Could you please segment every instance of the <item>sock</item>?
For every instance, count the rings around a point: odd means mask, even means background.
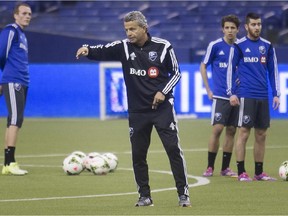
[[[217,153],[212,152],[208,152],[208,167],[206,168],[211,167],[212,167],[213,171],[214,170],[215,158],[216,160]]]
[[[13,162],[15,162],[15,147],[11,147],[9,146],[7,150],[7,155],[6,153],[7,157],[7,162],[6,160],[7,165],[8,165]]]
[[[263,162],[255,162],[255,175],[259,175],[262,174],[263,170]]]
[[[229,168],[231,157],[232,153],[228,152],[223,152],[222,168],[222,171],[228,168]]]
[[[244,172],[246,172],[244,164],[244,161],[237,161],[238,175],[238,176],[242,174]]]
[[[6,147],[4,150],[4,166],[8,165],[7,164],[8,153],[8,149]]]

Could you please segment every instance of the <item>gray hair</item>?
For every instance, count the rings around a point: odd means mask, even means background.
[[[132,11],[128,13],[124,16],[124,22],[136,21],[139,25],[141,27],[149,28],[148,27],[147,21],[144,15],[139,11]]]

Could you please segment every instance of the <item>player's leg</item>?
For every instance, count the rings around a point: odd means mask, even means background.
[[[7,126],[5,136],[5,163],[2,170],[2,174],[23,175],[27,174],[28,172],[19,168],[18,164],[15,159],[16,144],[18,136],[18,132],[22,125],[24,117],[24,112],[26,101],[27,92],[28,88],[21,85],[17,83],[10,83],[6,84],[3,84],[3,91],[5,98],[6,104],[8,111]]]
[[[269,176],[264,172],[263,171],[263,166],[265,151],[266,142],[267,130],[269,126],[270,128],[270,121],[269,104],[268,100],[258,100],[258,113],[256,121],[255,130],[254,137],[255,135],[254,150],[255,172],[254,180],[267,181],[272,181],[276,180],[276,179]]]
[[[220,124],[215,124],[212,129],[212,133],[209,140],[208,147],[208,161],[207,168],[203,174],[203,176],[208,177],[212,176],[213,174],[215,162],[219,147],[220,137],[222,132],[224,128],[224,125]]]
[[[132,158],[134,174],[136,183],[139,195],[139,199],[135,205],[136,206],[148,206],[153,205],[150,192],[149,180],[147,158],[147,154],[150,143],[152,128],[154,127],[150,121],[149,115],[144,113],[129,113],[129,123],[130,137],[132,152]]]
[[[250,181],[252,180],[248,175],[246,172],[245,167],[246,144],[250,134],[251,128],[254,127],[255,113],[254,115],[256,106],[255,104],[255,100],[253,99],[240,98],[239,118],[238,125],[240,127],[238,131],[238,135],[235,148],[236,153],[236,157],[238,172],[238,180],[241,181]]]
[[[254,133],[255,137],[254,148],[254,159],[256,164],[256,162],[262,165],[257,169],[256,167],[255,174],[256,175],[260,175],[263,171],[263,164],[265,151],[265,147],[266,135],[267,129],[263,129],[255,128],[255,132]]]
[[[203,176],[208,177],[213,176],[214,166],[219,147],[219,142],[221,134],[224,128],[224,123],[223,123],[225,116],[223,116],[223,100],[219,99],[213,99],[211,115],[211,125],[213,125],[212,132],[209,140],[208,147],[208,163],[206,169],[203,174]]]
[[[184,207],[190,207],[191,205],[189,197],[186,162],[180,144],[177,121],[173,105],[173,101],[171,98],[169,102],[165,102],[159,106],[157,110],[154,114],[154,124],[163,145],[168,156],[171,168],[176,185],[179,199],[179,206]]]
[[[236,128],[233,126],[227,126],[226,129],[225,135],[225,139],[223,145],[223,153],[222,160],[221,175],[224,176],[228,176],[235,177],[238,175],[230,169],[230,163],[232,155],[234,144],[234,137],[236,132]]]
[[[238,175],[230,169],[230,163],[232,155],[234,144],[234,139],[236,132],[236,128],[238,123],[239,107],[237,106],[238,107],[231,106],[229,101],[226,102],[224,108],[225,106],[225,116],[226,122],[224,123],[226,126],[225,136],[223,146],[222,166],[220,175],[225,176],[237,177]]]

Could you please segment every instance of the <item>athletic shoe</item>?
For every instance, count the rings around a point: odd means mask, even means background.
[[[8,175],[9,173],[5,165],[4,165],[2,169],[2,174],[4,175]]]
[[[244,172],[238,176],[238,181],[240,181],[249,182],[253,180],[250,178],[246,172]]]
[[[180,195],[179,198],[179,206],[182,207],[191,207],[191,205],[190,201],[189,196],[185,195]]]
[[[274,181],[278,179],[271,177],[266,174],[266,173],[263,172],[259,175],[255,175],[253,180],[256,181]]]
[[[222,176],[237,177],[238,177],[237,173],[233,172],[230,168],[226,168],[226,169],[220,172],[221,177]]]
[[[207,169],[203,174],[204,177],[209,177],[213,176],[213,171],[212,167],[208,167]]]
[[[12,162],[14,163],[10,163],[10,165],[4,166],[2,170],[2,174],[7,175],[11,174],[14,175],[24,175],[28,173],[28,171],[20,169],[17,162]]]
[[[154,206],[151,197],[140,197],[138,201],[137,202],[136,204],[135,202],[135,207],[150,206]]]

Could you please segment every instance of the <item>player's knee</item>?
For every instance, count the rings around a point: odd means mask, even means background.
[[[180,152],[180,150],[178,146],[179,145],[169,145],[165,148],[168,155],[170,154],[174,154]]]
[[[19,128],[21,128],[23,123],[24,119],[23,117],[17,118],[17,120],[16,121],[11,119],[11,118],[8,117],[7,123],[7,127],[12,126],[10,125],[17,126]]]

